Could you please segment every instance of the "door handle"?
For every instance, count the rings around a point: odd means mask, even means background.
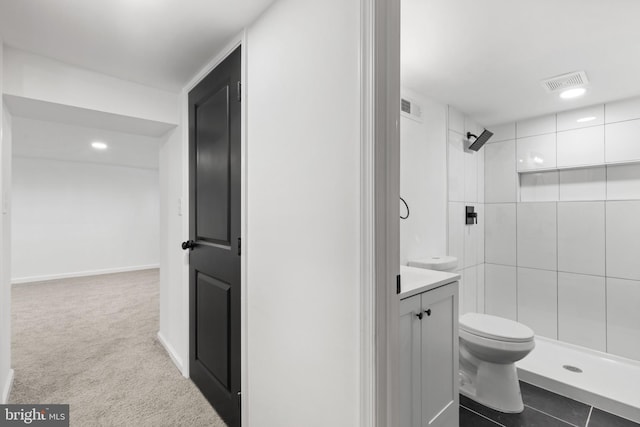
[[[181,246],[183,250],[187,250],[187,249],[191,250],[195,248],[196,244],[195,241],[191,240],[187,240],[189,241],[182,242]]]
[[[425,313],[428,315],[426,316],[431,316],[431,309],[427,309],[426,311],[425,309]]]

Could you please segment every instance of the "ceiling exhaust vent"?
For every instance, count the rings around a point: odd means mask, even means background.
[[[574,72],[553,77],[543,80],[542,83],[546,90],[551,93],[577,87],[583,87],[589,83],[586,73],[583,71]]]
[[[413,101],[409,99],[405,98],[401,98],[401,115],[410,119],[420,122],[422,122],[421,107]]]

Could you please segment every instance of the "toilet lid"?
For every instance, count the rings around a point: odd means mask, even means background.
[[[486,338],[502,341],[511,342],[526,342],[533,339],[534,333],[530,328],[520,323],[507,319],[491,315],[476,313],[468,313],[459,318],[459,325],[461,329],[471,334]]]

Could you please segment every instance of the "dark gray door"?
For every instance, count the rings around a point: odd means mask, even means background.
[[[240,236],[241,124],[240,91],[241,51],[240,46],[195,87],[189,94],[190,241],[183,243],[183,248],[190,250],[190,377],[229,426],[240,426],[240,290],[241,276],[240,265],[241,243]]]

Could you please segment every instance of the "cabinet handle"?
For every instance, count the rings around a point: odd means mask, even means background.
[[[423,314],[424,313],[420,312],[416,314],[416,317],[421,320],[423,318]]]
[[[432,315],[431,314],[431,309],[427,309],[426,311],[425,309],[425,312],[427,315],[428,316]]]

